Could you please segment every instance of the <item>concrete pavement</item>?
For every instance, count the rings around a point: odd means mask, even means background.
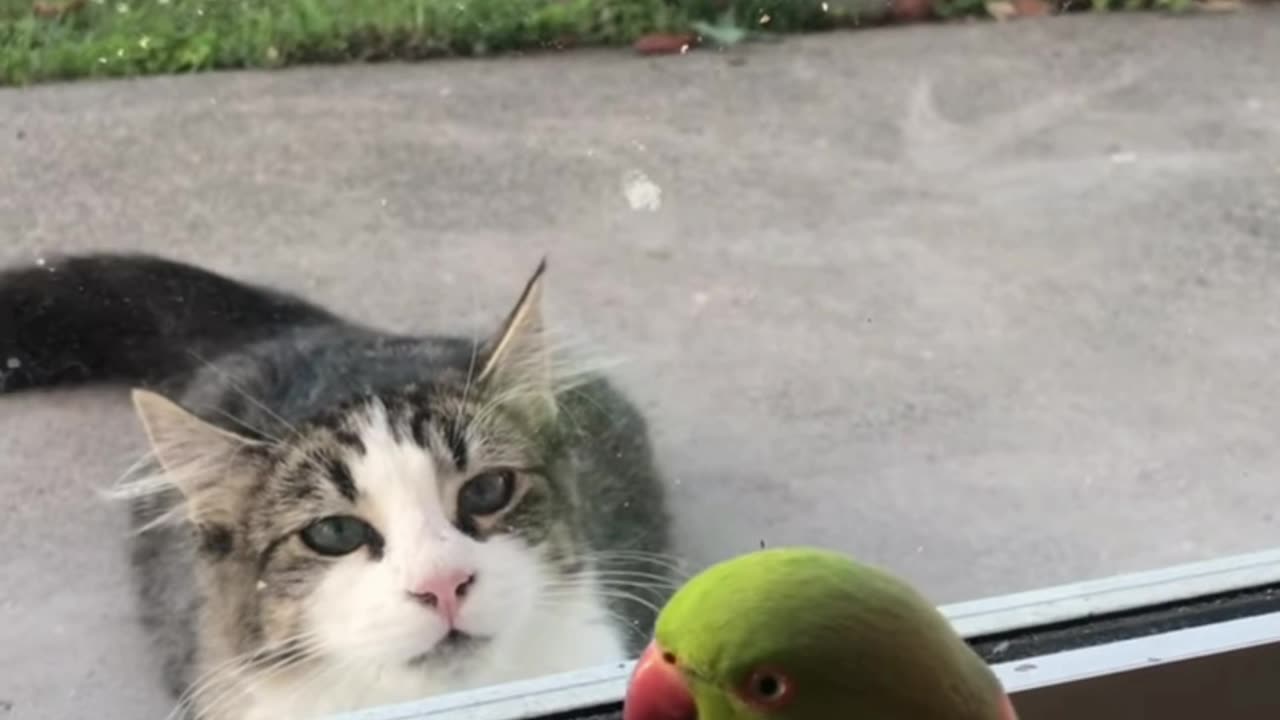
[[[1174,20],[1153,14],[898,29],[786,39],[729,56],[708,52],[651,60],[603,50],[515,59],[211,75],[0,90],[0,263],[28,262],[47,252],[110,247],[154,250],[301,291],[349,315],[397,329],[468,331],[497,322],[542,252],[551,253],[550,302],[556,323],[625,362],[617,372],[650,413],[675,490],[683,549],[698,564],[768,543],[831,544],[897,568],[944,603],[1268,547],[1280,540],[1280,281],[1280,11],[1256,8],[1234,15]],[[134,622],[124,575],[121,513],[95,497],[142,450],[142,437],[120,391],[78,391],[0,400],[0,719],[158,718],[166,707]]]

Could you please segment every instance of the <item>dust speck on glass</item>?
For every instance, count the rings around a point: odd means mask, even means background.
[[[891,697],[851,680],[826,699],[780,625],[831,667],[895,667],[909,677],[925,659],[881,656],[890,643],[826,642],[852,626],[860,639],[943,627],[927,608],[1265,550],[1280,536],[1280,384],[1273,378],[1280,347],[1280,177],[1279,86],[1260,70],[1280,64],[1276,7],[1214,0],[1073,3],[1056,0],[453,0],[173,2],[169,0],[0,0],[0,322],[0,679],[0,717],[304,720],[636,660],[634,708],[681,708],[683,720],[799,720],[826,700],[870,715],[952,718],[953,696]],[[780,558],[794,545],[831,549],[889,571],[920,591],[860,570],[848,595],[824,594],[828,572],[723,573],[720,586],[695,585],[704,570],[736,556]],[[966,654],[958,672],[966,720],[1008,720],[1007,700]],[[852,611],[833,620],[815,606],[838,595]],[[956,660],[960,645],[921,636]]]

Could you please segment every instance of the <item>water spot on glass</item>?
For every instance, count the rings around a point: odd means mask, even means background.
[[[39,257],[35,260],[35,264],[39,267],[44,267],[47,263],[46,259],[42,257]]]
[[[622,187],[623,193],[631,209],[637,211],[641,210],[656,211],[661,207],[661,188],[651,180],[640,170],[632,170],[625,174],[622,181]]]
[[[16,357],[9,357],[6,361],[6,368],[13,370],[19,369],[21,366],[21,360]]]

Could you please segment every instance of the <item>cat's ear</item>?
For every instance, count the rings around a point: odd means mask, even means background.
[[[555,412],[555,402],[552,372],[551,352],[545,331],[542,313],[542,291],[547,262],[544,257],[528,281],[522,294],[498,333],[488,343],[483,366],[478,376],[479,382],[494,385],[509,397],[532,401],[538,410]]]
[[[136,388],[131,394],[134,408],[144,427],[154,454],[163,468],[168,479],[185,497],[188,517],[194,522],[228,522],[236,516],[242,499],[242,492],[251,478],[250,453],[245,452],[262,444],[221,429],[203,420],[162,395]]]

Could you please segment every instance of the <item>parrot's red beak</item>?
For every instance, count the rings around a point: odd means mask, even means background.
[[[697,720],[697,710],[693,695],[675,663],[671,661],[655,640],[646,649],[635,666],[624,701],[623,720]]]

